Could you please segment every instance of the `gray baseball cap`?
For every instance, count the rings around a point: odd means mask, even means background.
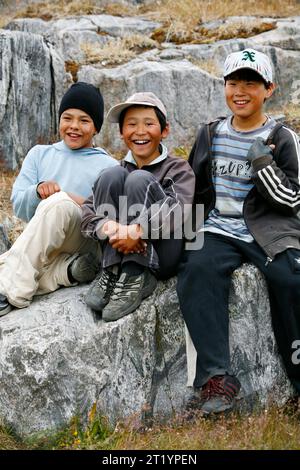
[[[114,106],[108,111],[107,118],[108,122],[117,123],[119,122],[120,115],[123,110],[134,105],[140,105],[152,107],[157,107],[162,113],[167,120],[167,114],[165,106],[162,102],[154,93],[150,92],[138,92],[129,97],[125,102],[119,104]]]

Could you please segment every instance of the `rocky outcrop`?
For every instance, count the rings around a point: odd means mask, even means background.
[[[18,31],[28,32],[41,35],[48,41],[58,50],[65,61],[76,61],[80,63],[85,61],[86,55],[83,48],[88,45],[101,47],[113,38],[120,38],[135,34],[148,35],[158,27],[159,23],[145,20],[141,18],[129,17],[119,17],[108,15],[84,15],[80,17],[63,18],[58,20],[46,21],[39,19],[17,19],[8,24],[7,28],[11,30]]]
[[[115,17],[107,15],[87,15],[80,17],[70,17],[46,22],[40,19],[18,19],[6,26],[11,32],[2,30],[0,37],[3,60],[0,85],[2,100],[0,104],[0,134],[1,148],[0,159],[13,169],[34,143],[53,140],[57,129],[57,106],[64,91],[74,79],[87,81],[99,86],[104,96],[106,109],[138,90],[149,90],[159,95],[167,106],[171,127],[171,133],[166,142],[171,149],[182,146],[190,147],[195,137],[199,125],[220,115],[229,114],[223,95],[222,69],[225,56],[231,52],[248,47],[258,48],[270,56],[274,66],[277,89],[271,100],[266,105],[266,109],[280,113],[282,107],[290,103],[299,104],[299,86],[300,66],[299,53],[300,17],[281,19],[276,19],[276,29],[245,39],[234,39],[218,41],[208,44],[188,44],[177,46],[170,43],[162,43],[159,47],[140,54],[133,60],[117,67],[105,65],[105,61],[99,61],[92,65],[85,65],[88,61],[88,49],[101,48],[110,40],[138,33],[148,38],[159,24],[140,17]],[[123,150],[117,126],[110,126],[105,122],[102,132],[96,139],[96,144],[107,148],[114,153]],[[229,27],[237,20],[236,16],[205,24],[206,29],[216,28],[219,23]],[[247,22],[247,17],[240,17],[239,21]],[[6,123],[10,124],[10,132],[6,131]],[[273,21],[269,17],[260,21]],[[73,75],[65,71],[64,65]]]
[[[145,418],[161,419],[181,413],[191,390],[186,387],[187,379],[184,326],[180,312],[174,278],[164,283],[160,283],[154,295],[145,301],[136,312],[116,322],[105,323],[86,306],[83,299],[87,286],[59,290],[51,295],[38,298],[28,308],[14,311],[0,319],[0,416],[20,434],[28,434],[40,431],[54,430],[67,423],[72,416],[78,415],[84,420],[95,402],[100,413],[107,416],[111,422],[133,415],[138,423]],[[230,304],[230,324],[232,367],[242,383],[239,406],[265,406],[271,401],[282,404],[291,396],[292,391],[278,356],[272,332],[265,282],[254,266],[246,265],[235,272]]]
[[[0,30],[0,164],[14,169],[21,161],[32,146],[37,143],[47,143],[57,134],[57,107],[56,96],[64,86],[65,75],[63,62],[51,46],[47,46],[42,36],[32,34]]]
[[[104,95],[107,108],[113,103],[123,102],[125,96],[132,94],[137,90],[149,90],[161,96],[166,106],[171,124],[171,133],[166,142],[170,148],[189,143],[194,139],[198,125],[217,116],[224,115],[225,111],[225,102],[223,96],[223,80],[211,76],[206,72],[185,59],[179,60],[149,60],[138,58],[125,65],[108,69],[100,69],[90,66],[83,67],[78,73],[78,79],[90,82],[100,87]],[[109,146],[113,152],[120,150],[121,142],[118,126],[105,122],[98,143],[106,147]],[[216,95],[219,99],[213,99]]]

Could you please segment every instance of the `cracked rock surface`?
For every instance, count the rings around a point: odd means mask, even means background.
[[[84,296],[88,286],[61,289],[50,295],[37,297],[29,308],[13,311],[0,319],[0,417],[10,424],[20,435],[57,429],[68,422],[75,415],[80,416],[84,421],[94,403],[101,414],[106,415],[111,423],[129,417],[139,423],[145,418],[163,419],[180,414],[191,391],[187,386],[187,375],[184,324],[180,313],[175,287],[177,279],[173,278],[165,283],[160,282],[154,294],[143,302],[137,311],[116,322],[105,323],[84,304]],[[293,394],[277,352],[272,332],[265,281],[253,266],[246,265],[235,272],[230,304],[231,319],[230,324],[231,351],[233,368],[242,384],[239,402],[241,406],[265,406],[270,400],[281,405]]]

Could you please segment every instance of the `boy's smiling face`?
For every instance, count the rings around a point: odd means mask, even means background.
[[[274,86],[272,83],[267,89],[262,81],[257,81],[234,79],[227,79],[225,86],[225,95],[227,104],[236,118],[242,121],[248,121],[255,125],[255,123],[259,124],[263,114],[263,105],[265,100],[271,96],[274,90]]]
[[[123,124],[121,137],[128,148],[132,153],[138,166],[141,167],[148,164],[160,155],[159,144],[169,133],[169,124],[162,132],[160,123],[153,107],[147,106],[143,107],[139,106],[133,106],[128,108],[125,115]]]
[[[60,136],[68,147],[73,150],[77,149],[82,148],[92,147],[92,141],[93,137],[96,133],[95,125],[92,119],[88,114],[81,110],[71,108],[63,112],[60,119],[59,128]]]

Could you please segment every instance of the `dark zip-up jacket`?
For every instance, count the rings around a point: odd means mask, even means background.
[[[295,248],[300,249],[300,220],[297,214],[300,209],[300,155],[299,140],[295,132],[281,124],[277,124],[271,132],[266,144],[274,144],[273,157],[263,156],[255,158],[252,162],[253,173],[252,178],[254,185],[245,198],[243,210],[244,218],[250,233],[269,258],[273,259],[275,255],[289,248]],[[216,198],[212,177],[212,156],[211,147],[216,128],[221,118],[201,127],[189,157],[189,162],[196,175],[196,184],[194,204],[204,204],[205,219],[214,207]]]

